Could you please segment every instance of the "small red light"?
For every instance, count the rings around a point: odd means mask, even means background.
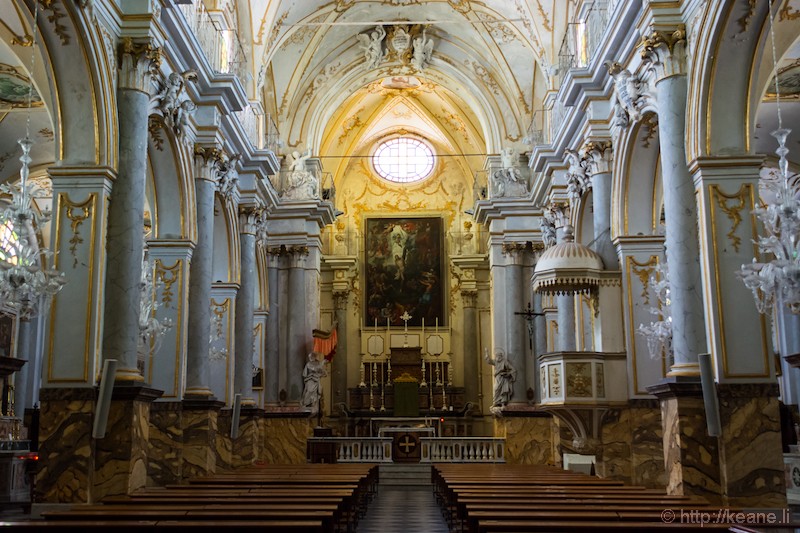
[[[444,422],[444,418],[442,418],[444,417],[440,418],[440,422]]]
[[[25,454],[17,456],[14,458],[26,460],[38,461],[39,458],[38,453],[34,452],[30,452]]]

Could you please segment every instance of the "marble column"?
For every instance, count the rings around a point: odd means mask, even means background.
[[[792,313],[787,307],[783,306],[777,314],[778,348],[781,358],[781,366],[783,371],[781,396],[784,403],[788,405],[800,405],[800,368],[790,365],[789,360],[794,364],[800,364],[800,315]]]
[[[461,294],[463,306],[463,353],[465,401],[473,403],[479,411],[480,407],[479,396],[479,386],[478,382],[479,376],[478,329],[477,300],[478,294],[477,290],[462,290]]]
[[[94,463],[91,434],[92,423],[96,400],[95,383],[101,367],[101,354],[104,279],[102,274],[105,264],[105,225],[109,195],[114,178],[114,172],[106,167],[59,166],[48,169],[53,182],[53,228],[51,249],[55,252],[54,268],[65,272],[68,282],[53,299],[49,316],[39,399],[41,405],[39,442],[40,459],[35,480],[41,502],[86,503],[91,492]]]
[[[103,343],[103,358],[118,360],[115,380],[122,382],[140,382],[145,380],[137,368],[137,345],[139,334],[139,291],[143,251],[144,211],[148,132],[148,114],[150,99],[150,71],[160,64],[160,49],[155,48],[148,42],[139,44],[127,39],[123,41],[117,93],[119,144],[118,175],[113,185],[108,216]]]
[[[235,326],[235,354],[234,387],[235,393],[241,394],[242,405],[255,405],[252,388],[253,346],[253,318],[255,307],[255,297],[257,288],[256,269],[256,228],[263,214],[263,208],[259,206],[239,206],[240,253],[240,289],[236,299]]]
[[[557,309],[558,343],[555,351],[568,352],[577,350],[576,333],[575,298],[574,294],[558,294],[555,298]],[[565,236],[564,227],[557,229],[558,245],[565,241]]]
[[[513,394],[509,403],[527,403],[527,390],[528,386],[526,377],[527,333],[524,318],[514,313],[524,311],[524,301],[523,264],[525,252],[525,243],[507,243],[503,245],[503,250],[508,259],[505,268],[506,281],[505,306],[507,334],[506,353],[508,360],[516,371],[516,380],[513,387]]]
[[[703,310],[703,290],[701,278],[697,207],[694,184],[687,165],[685,143],[687,96],[686,39],[685,30],[679,29],[673,32],[655,31],[643,43],[643,59],[655,71],[659,121],[659,137],[663,183],[666,226],[666,253],[670,282],[674,361],[669,376],[699,376],[698,354],[707,351],[707,346]]]
[[[535,401],[540,401],[542,392],[538,386],[541,382],[541,377],[539,374],[539,357],[543,354],[547,352],[547,322],[543,312],[542,293],[534,292],[532,296],[532,308],[534,313],[540,314],[534,317],[534,351],[533,355],[534,373],[534,379]]]
[[[331,365],[331,385],[332,389],[331,402],[331,412],[334,413],[340,411],[338,406],[347,404],[348,345],[347,338],[347,311],[349,294],[349,290],[333,291],[333,296],[335,311],[335,318],[337,325],[337,349]]]
[[[16,357],[27,361],[17,373],[13,374],[14,394],[14,413],[21,419],[26,408],[32,408],[34,404],[35,383],[40,371],[38,362],[36,346],[36,339],[38,331],[39,317],[35,317],[31,319],[19,319],[17,323],[17,338]]]
[[[190,267],[189,312],[186,382],[185,396],[211,398],[213,394],[210,388],[209,361],[209,348],[211,311],[210,306],[213,260],[214,205],[216,190],[216,181],[222,154],[219,148],[195,146],[195,193],[197,209],[197,240]]]
[[[278,404],[280,358],[279,358],[281,342],[280,327],[280,314],[279,297],[280,289],[278,281],[278,264],[279,260],[278,249],[272,248],[267,250],[268,264],[267,268],[269,313],[266,326],[266,342],[265,381],[265,399],[267,406],[274,406]]]
[[[619,270],[619,262],[615,248],[611,241],[611,201],[612,179],[612,146],[610,141],[589,141],[584,148],[588,171],[591,177],[594,236],[593,248],[602,259],[606,270]]]
[[[287,367],[288,377],[288,401],[294,404],[301,401],[303,390],[303,381],[302,374],[310,347],[308,341],[312,332],[307,328],[306,275],[304,265],[308,250],[306,246],[295,246],[290,249],[292,265],[288,273],[288,299],[291,303],[291,312],[288,317],[288,363]]]

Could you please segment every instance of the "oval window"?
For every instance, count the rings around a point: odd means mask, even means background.
[[[373,166],[378,175],[387,180],[397,183],[409,183],[419,181],[429,176],[433,170],[434,164],[434,155],[432,149],[425,143],[418,139],[406,137],[396,137],[383,142],[378,147],[373,156]]]

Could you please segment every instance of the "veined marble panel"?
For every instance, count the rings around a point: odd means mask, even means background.
[[[94,468],[91,435],[96,396],[94,388],[45,388],[40,391],[40,427],[39,468],[36,475],[36,501],[51,503],[88,503]]]
[[[507,463],[531,465],[536,464],[544,464],[551,465],[556,464],[555,457],[557,453],[554,447],[553,433],[557,430],[552,417],[522,417],[515,416],[494,419],[494,437],[506,438],[506,445],[505,456]]]
[[[183,481],[194,477],[210,475],[216,472],[217,458],[216,439],[217,435],[218,409],[208,409],[188,410],[184,409],[182,414],[183,448],[182,467],[181,474]]]
[[[216,446],[215,449],[216,455],[217,471],[231,470],[233,468],[232,457],[232,444],[230,436],[232,413],[231,409],[224,409],[219,414],[217,424],[217,433],[215,442]]]
[[[643,406],[632,407],[629,411],[631,423],[631,452],[632,472],[631,483],[638,486],[644,486],[650,488],[665,488],[666,478],[663,447],[663,431],[661,419],[661,411],[654,399],[651,407]]]
[[[632,476],[631,427],[631,412],[627,409],[614,409],[606,414],[601,430],[601,444],[599,452],[596,457],[596,472],[600,477],[618,480],[631,484]]]
[[[306,464],[306,446],[307,440],[313,433],[313,429],[316,419],[302,418],[265,418],[264,453],[264,462],[275,464]]]
[[[237,439],[232,441],[231,461],[233,468],[237,468],[251,465],[256,461],[260,454],[261,444],[260,440],[259,425],[260,416],[253,410],[243,410],[240,419],[239,434]],[[251,412],[249,415],[247,411]]]
[[[126,399],[115,400],[111,402],[105,438],[95,440],[95,475],[91,497],[91,501],[98,501],[107,496],[126,495],[145,486],[147,478],[147,453],[149,434],[149,402]]]
[[[150,436],[148,450],[148,486],[163,486],[167,484],[177,484],[181,482],[181,471],[183,459],[183,431],[181,423],[181,402],[158,402],[151,405],[150,422]]]
[[[718,452],[717,440],[707,435],[705,412],[702,397],[672,397],[661,400],[661,406],[664,430],[663,439],[667,480],[667,494],[696,495],[704,497],[712,503],[723,504],[720,494]]]
[[[787,506],[782,447],[777,385],[768,384],[738,385],[719,385],[720,413],[723,429],[721,439],[721,468],[724,472],[729,505],[763,508],[783,508]]]

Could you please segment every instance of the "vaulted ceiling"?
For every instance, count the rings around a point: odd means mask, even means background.
[[[477,150],[493,153],[506,145],[521,145],[534,112],[541,107],[541,99],[547,89],[549,66],[556,62],[559,47],[577,0],[435,0],[431,1],[407,0],[252,0],[246,5],[237,2],[238,21],[250,23],[256,89],[263,97],[266,110],[276,118],[286,149],[309,146],[316,150],[332,143],[328,137],[338,130],[337,140],[350,119],[348,134],[355,138],[372,126],[369,118],[383,117],[400,97],[415,115],[452,138],[454,151]],[[392,53],[393,30],[400,27],[416,36],[424,29],[426,37],[433,40],[433,58],[423,70],[416,68],[406,55]],[[368,66],[357,35],[371,33],[379,24],[388,33],[382,45],[389,54],[377,67]]]

